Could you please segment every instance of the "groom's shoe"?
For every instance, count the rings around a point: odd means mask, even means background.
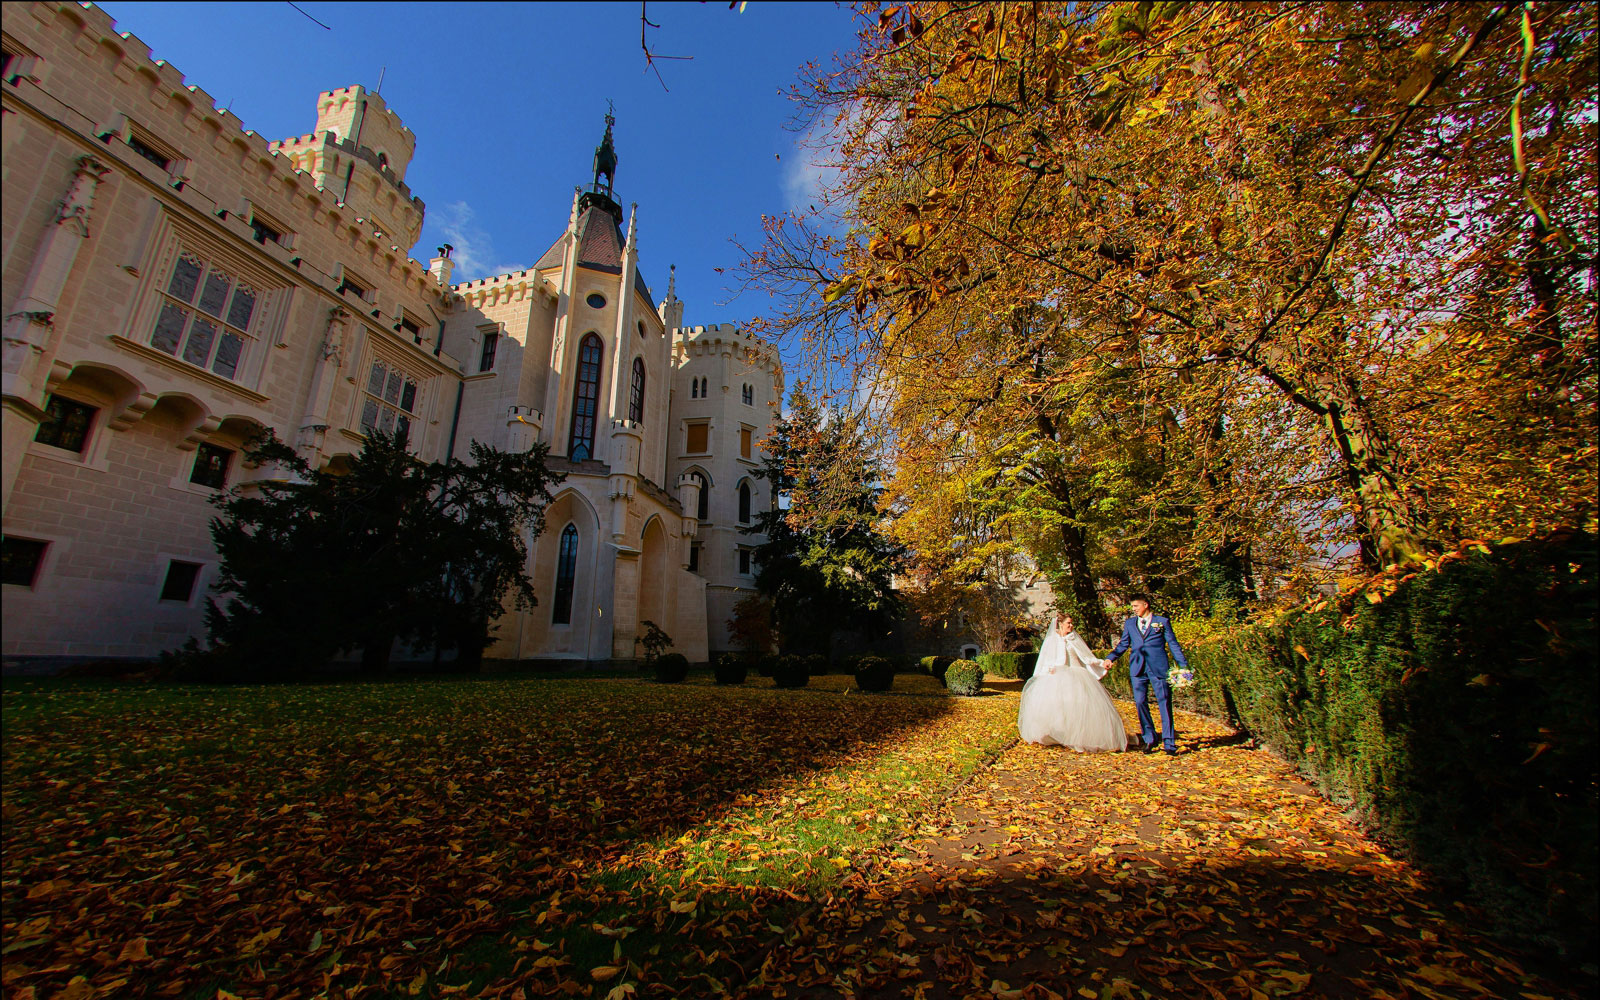
[[[1145,742],[1141,741],[1141,751],[1146,754],[1153,753],[1157,749],[1158,744],[1154,742]]]
[[[1169,756],[1176,756],[1180,753],[1175,746],[1163,746],[1162,749],[1165,754]]]

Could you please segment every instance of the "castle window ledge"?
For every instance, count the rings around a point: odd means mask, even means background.
[[[209,371],[187,363],[164,352],[114,333],[107,338],[120,349],[191,379],[259,405],[269,403],[270,397],[219,376]]]
[[[369,326],[369,330],[375,330],[383,336],[383,342],[390,347],[398,347],[406,352],[411,360],[420,361],[434,369],[434,374],[446,374],[463,381],[471,381],[482,376],[464,376],[460,369],[460,363],[446,353],[435,356],[432,350],[423,345],[416,345],[411,338],[389,328],[387,323],[377,327]],[[353,380],[353,376],[347,376],[347,380]]]

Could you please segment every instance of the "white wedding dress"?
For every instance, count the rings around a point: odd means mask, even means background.
[[[1060,745],[1083,751],[1120,751],[1126,749],[1127,739],[1123,723],[1112,700],[1099,682],[1106,670],[1076,631],[1062,637],[1053,623],[1041,647],[1033,677],[1023,686],[1018,718],[1019,735],[1023,741],[1047,745]]]

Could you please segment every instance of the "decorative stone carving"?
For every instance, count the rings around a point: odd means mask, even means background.
[[[77,157],[77,165],[71,185],[61,201],[57,203],[53,222],[57,225],[68,225],[77,230],[79,236],[86,239],[89,235],[89,215],[98,185],[103,178],[110,173],[110,168],[91,155]]]

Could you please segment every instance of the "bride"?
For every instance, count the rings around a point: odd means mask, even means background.
[[[1070,617],[1060,616],[1054,620],[1040,650],[1033,677],[1027,681],[1022,691],[1018,719],[1019,736],[1023,741],[1048,745],[1063,745],[1079,751],[1124,751],[1128,742],[1120,715],[1099,681],[1107,669],[1075,631]]]

